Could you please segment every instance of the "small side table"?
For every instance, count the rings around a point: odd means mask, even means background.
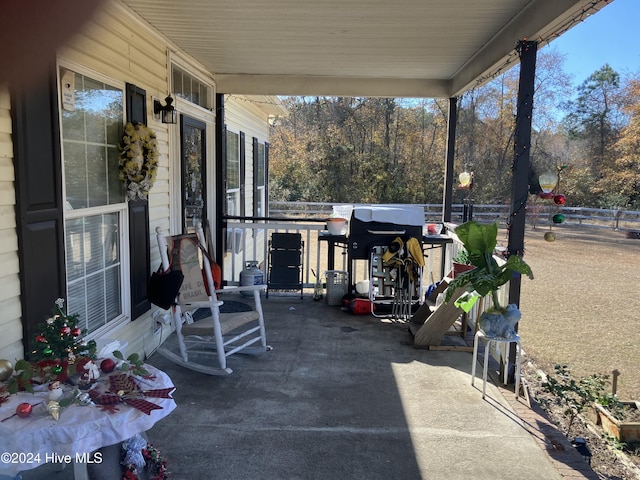
[[[73,404],[63,409],[57,421],[46,410],[45,404],[48,399],[48,392],[45,387],[34,393],[21,392],[11,395],[7,401],[0,406],[0,419],[6,419],[0,426],[1,451],[12,452],[23,452],[28,461],[20,463],[0,463],[0,479],[5,475],[14,478],[19,472],[37,468],[42,463],[54,463],[63,466],[73,462],[74,480],[88,480],[87,463],[93,463],[97,466],[100,462],[94,456],[94,452],[103,447],[119,444],[137,434],[151,429],[155,423],[168,415],[177,407],[174,398],[164,398],[144,397],[149,401],[162,407],[147,414],[129,405],[117,404],[117,413],[109,413],[95,406],[84,406]],[[138,380],[142,389],[149,390],[168,388],[174,389],[173,383],[166,373],[146,363],[144,367],[153,376],[148,379]],[[17,405],[24,402],[32,404],[42,404],[33,409],[33,413],[26,419],[13,416]]]
[[[318,235],[318,241],[325,241],[328,243],[327,260],[327,270],[335,270],[335,247],[339,246],[344,249],[346,249],[348,245],[348,240],[346,235],[335,235],[327,233],[320,232]]]
[[[515,387],[515,398],[519,399],[519,394],[521,370],[522,350],[520,336],[518,335],[514,338],[509,339],[501,337],[488,337],[480,330],[475,333],[474,342],[471,385],[474,386],[478,349],[478,347],[481,340],[485,342],[482,398],[485,398],[489,354],[490,348],[492,342],[509,344],[513,342],[517,345],[516,354]]]

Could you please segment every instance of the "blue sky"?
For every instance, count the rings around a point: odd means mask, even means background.
[[[607,63],[616,71],[621,74],[640,72],[640,47],[636,31],[640,17],[640,0],[614,0],[598,12],[588,17],[582,22],[548,44],[553,47],[560,53],[565,55],[564,70],[573,75],[574,84],[579,85],[590,75]]]

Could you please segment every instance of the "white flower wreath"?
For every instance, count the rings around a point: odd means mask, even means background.
[[[128,122],[124,127],[124,132],[119,157],[119,177],[127,189],[127,199],[132,200],[139,199],[146,200],[150,189],[155,181],[158,164],[158,157],[156,133],[142,124]]]

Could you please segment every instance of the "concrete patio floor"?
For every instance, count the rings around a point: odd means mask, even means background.
[[[237,355],[228,358],[234,374],[224,377],[207,376],[176,366],[156,353],[148,361],[169,374],[177,388],[174,397],[179,407],[147,433],[150,441],[166,456],[173,479],[277,480],[394,479],[520,479],[599,478],[563,436],[522,400],[515,402],[512,392],[488,384],[486,401],[481,398],[481,366],[476,370],[479,380],[471,387],[471,352],[414,349],[406,324],[385,322],[370,315],[354,316],[322,301],[274,294],[263,300],[269,343],[274,350],[256,357]],[[247,300],[227,295],[222,300]]]
[[[593,479],[600,478],[561,434],[535,409],[530,409],[522,399],[515,401],[513,391],[488,383],[486,400],[481,399],[482,366],[477,369],[475,386],[471,386],[471,352],[414,349],[406,324],[385,322],[370,315],[354,316],[322,301],[270,293],[269,299],[263,299],[270,351],[257,356],[233,355],[228,362],[234,373],[225,377],[203,375],[177,366],[155,352],[146,362],[163,370],[174,380],[176,409],[147,432],[148,439],[166,458],[171,479],[184,480],[400,480]],[[105,449],[105,462],[96,469],[88,467],[91,480],[120,480],[119,445]],[[72,480],[74,469],[45,465],[22,474],[24,480]],[[225,294],[222,300],[247,302],[247,298]]]

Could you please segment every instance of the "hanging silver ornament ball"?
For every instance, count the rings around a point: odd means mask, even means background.
[[[4,381],[10,378],[13,373],[13,364],[9,361],[5,359],[0,359],[0,381]]]
[[[555,234],[552,232],[550,231],[545,233],[544,238],[546,241],[551,242],[555,241]]]

